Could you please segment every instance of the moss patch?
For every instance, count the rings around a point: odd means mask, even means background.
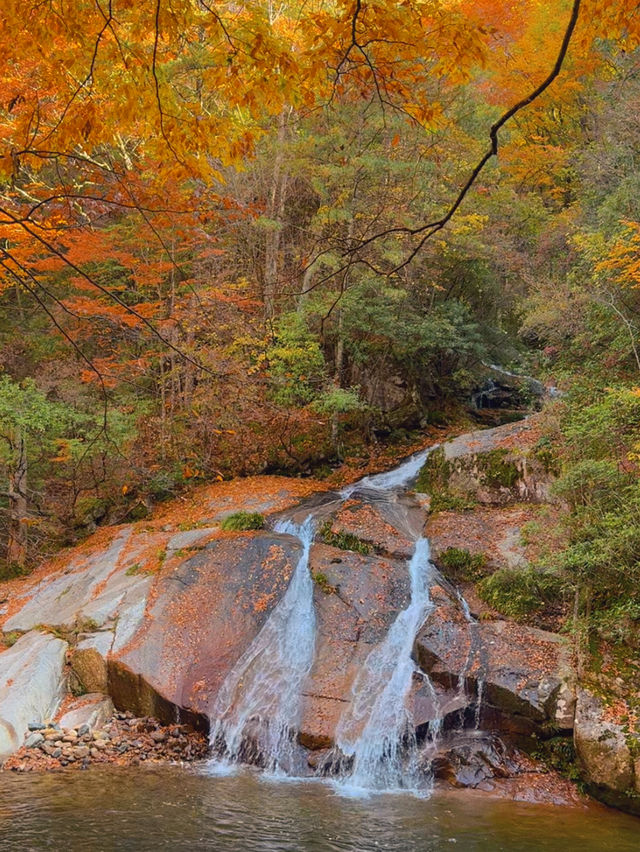
[[[369,555],[373,552],[373,548],[369,543],[365,542],[352,533],[342,532],[335,533],[332,529],[332,520],[327,520],[320,528],[319,533],[321,540],[326,544],[337,548],[343,550],[353,551],[365,555]]]
[[[447,491],[449,480],[452,470],[450,462],[446,460],[444,448],[440,447],[430,453],[419,473],[414,489],[416,492],[434,495],[435,493]]]
[[[324,594],[333,594],[336,592],[336,588],[330,583],[325,573],[319,572],[313,575],[313,579],[316,584],[321,590]]]
[[[225,531],[241,531],[260,530],[264,528],[265,523],[265,519],[263,515],[259,513],[251,513],[243,511],[239,511],[229,515],[221,522],[221,529]]]
[[[492,450],[486,453],[478,454],[475,459],[480,475],[481,484],[494,488],[504,487],[512,488],[520,477],[520,472],[515,462],[506,458],[509,454],[509,450],[503,448]]]

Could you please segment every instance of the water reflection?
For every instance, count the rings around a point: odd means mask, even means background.
[[[3,774],[0,802],[0,850],[63,850],[67,852],[113,852],[124,850],[214,850],[224,852],[437,852],[454,848],[468,852],[567,852],[578,848],[582,852],[634,852],[640,848],[640,821],[602,808],[577,809],[520,804],[484,798],[465,792],[435,796],[427,801],[400,795],[380,795],[366,799],[342,798],[328,785],[316,781],[280,783],[246,773],[225,777],[207,775],[204,770],[161,768],[96,770],[40,775]]]

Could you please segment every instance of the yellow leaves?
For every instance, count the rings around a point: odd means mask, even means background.
[[[489,220],[489,216],[476,213],[465,215],[458,215],[452,222],[450,228],[452,234],[464,235],[481,232]]]
[[[596,265],[596,271],[613,273],[619,283],[623,286],[629,286],[633,289],[640,288],[640,222],[624,221],[624,231],[608,246],[607,256]]]
[[[57,444],[57,454],[49,460],[53,462],[58,463],[67,463],[71,458],[71,453],[70,449],[71,445],[71,441],[66,439],[58,439]]]

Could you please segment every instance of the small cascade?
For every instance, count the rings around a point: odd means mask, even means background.
[[[431,607],[429,589],[433,568],[430,562],[428,539],[419,538],[410,562],[411,596],[409,605],[398,615],[383,641],[370,652],[353,685],[353,701],[340,721],[336,733],[336,746],[348,768],[342,772],[342,786],[382,791],[409,790],[417,791],[425,785],[425,776],[420,770],[418,749],[413,721],[407,706],[407,700],[416,668],[412,658],[412,648],[416,634]],[[434,719],[433,733],[437,733],[438,725]]]
[[[315,614],[313,604],[313,584],[309,570],[309,554],[314,532],[312,516],[300,525],[286,520],[277,524],[275,532],[296,536],[301,541],[303,550],[286,592],[252,643],[225,679],[211,713],[212,723],[210,741],[212,749],[222,763],[253,763],[270,772],[297,773],[295,739],[299,725],[303,685],[313,663],[315,640]]]
[[[407,487],[411,481],[417,477],[429,454],[440,446],[435,444],[434,446],[408,457],[404,462],[394,469],[378,474],[366,476],[360,480],[345,487],[340,493],[341,499],[349,499],[356,491],[391,492],[396,492]]]

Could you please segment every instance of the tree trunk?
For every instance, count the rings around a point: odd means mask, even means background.
[[[279,270],[279,258],[281,239],[281,229],[285,206],[288,175],[283,169],[284,157],[284,151],[287,129],[288,108],[284,107],[278,119],[278,131],[271,183],[266,213],[267,217],[274,225],[267,230],[265,237],[265,258],[263,294],[265,319],[267,323],[273,319],[275,311],[275,299],[277,295],[277,286]]]
[[[15,467],[9,474],[9,531],[7,553],[7,562],[21,567],[25,565],[27,553],[27,463],[26,444],[22,435],[18,435],[16,443],[17,451],[17,459]]]

